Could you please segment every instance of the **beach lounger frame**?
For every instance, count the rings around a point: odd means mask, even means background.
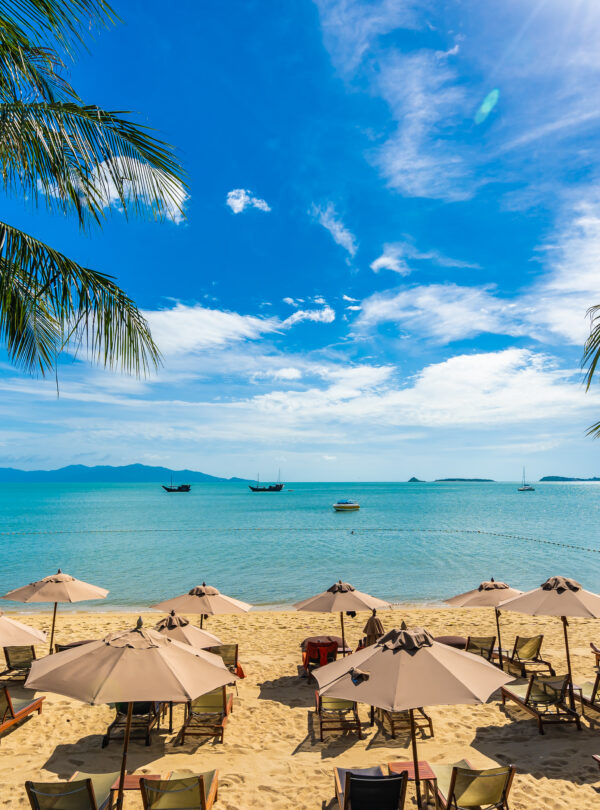
[[[600,647],[594,643],[590,641],[590,647],[595,657],[595,665],[596,667],[600,667]]]
[[[15,673],[24,677],[28,676],[32,664],[36,659],[35,648],[33,645],[25,645],[21,646],[8,646],[3,648],[6,664],[6,668],[0,675]]]
[[[359,769],[352,769],[334,768],[334,785],[337,803],[340,810],[368,810],[400,810],[404,807],[408,780],[408,775],[406,771],[399,774],[390,775],[386,774],[382,766],[377,766],[373,768]],[[375,799],[376,804],[372,804],[372,798],[363,803],[357,804],[356,796],[351,806],[352,796],[352,785],[353,781],[363,787],[382,788],[395,787],[398,795],[398,802],[393,805],[384,805],[380,803],[379,797]]]
[[[514,765],[510,765],[478,770],[473,768],[468,760],[463,760],[450,766],[432,764],[431,768],[436,774],[436,779],[425,779],[425,805],[429,805],[430,792],[434,800],[436,810],[462,810],[462,808],[485,808],[485,810],[509,810],[508,798],[516,769]],[[499,777],[504,777],[504,784],[499,786],[492,797],[485,795],[486,780],[499,780]],[[480,792],[469,801],[467,790],[473,790],[474,782],[480,782]]]
[[[491,661],[495,650],[496,635],[487,637],[473,636],[467,637],[467,642],[464,649],[467,652],[481,656],[487,661]]]
[[[569,676],[549,677],[541,677],[532,673],[526,685],[501,686],[501,700],[503,707],[506,700],[511,700],[536,719],[539,733],[544,735],[544,724],[575,723],[578,730],[581,730],[580,716],[575,710],[570,708],[567,702],[567,694],[569,682]]]
[[[5,686],[0,689],[0,734],[35,712],[42,714],[42,705],[45,697],[37,698],[31,701],[11,698],[7,687]]]
[[[357,703],[354,701],[336,698],[323,697],[315,690],[315,710],[318,717],[320,739],[321,743],[324,738],[324,732],[331,731],[355,731],[358,735],[359,739],[363,739],[361,724],[357,708]]]
[[[82,804],[77,806],[73,797],[69,803],[73,810],[107,810],[111,805],[111,786],[119,776],[119,772],[102,774],[91,774],[75,772],[68,781],[54,782],[40,782],[29,780],[25,782],[25,787],[32,810],[50,810],[61,796],[74,797],[76,793],[81,793]],[[50,801],[40,801],[40,796]],[[61,786],[62,792],[58,791]]]
[[[183,745],[186,736],[218,737],[220,742],[224,742],[224,732],[229,716],[233,710],[233,695],[228,695],[226,686],[222,686],[191,701],[186,706],[186,712],[184,722],[175,742]],[[198,708],[209,706],[209,711],[198,711]],[[220,699],[215,699],[220,695]]]
[[[585,707],[593,709],[597,712],[600,712],[600,669],[598,669],[596,678],[594,682],[586,682],[579,685],[574,685],[573,688],[574,697],[580,700],[582,709],[582,714],[585,715]]]
[[[144,738],[146,747],[151,744],[151,731],[156,726],[160,730],[160,716],[164,709],[163,704],[150,701],[146,702],[134,702],[131,722],[130,737]],[[102,748],[106,747],[114,734],[121,731],[125,732],[127,720],[127,703],[119,703],[114,706],[116,713],[115,718],[109,726],[102,740]],[[148,707],[147,710],[141,711],[140,706]]]
[[[550,662],[542,658],[540,653],[544,637],[545,635],[542,634],[531,637],[516,636],[512,652],[509,656],[505,656],[503,651],[503,657],[504,663],[517,669],[521,677],[526,678],[532,675],[543,675],[546,671],[550,676],[554,677],[556,673]],[[495,650],[494,657],[498,654]],[[529,651],[533,654],[528,655]]]
[[[386,720],[390,726],[391,737],[395,740],[397,729],[404,729],[410,734],[410,715],[408,711],[394,712],[378,708],[377,707],[376,711],[383,726]],[[428,729],[430,737],[434,737],[434,732],[432,718],[425,712],[423,706],[413,711],[415,729]]]
[[[210,810],[217,799],[218,791],[218,769],[198,774],[187,774],[172,772],[163,780],[140,779],[140,788],[144,810],[154,810],[167,807],[186,808],[186,810]]]

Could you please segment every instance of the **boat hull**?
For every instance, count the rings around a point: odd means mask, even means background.
[[[333,509],[338,512],[356,511],[360,509],[360,504],[333,504]]]
[[[176,486],[161,485],[165,491],[170,493],[175,492],[189,492],[191,489],[191,485],[187,484],[184,484]]]
[[[249,489],[253,492],[279,492],[283,490],[285,484],[279,483],[278,484],[267,486],[255,486],[249,485]]]

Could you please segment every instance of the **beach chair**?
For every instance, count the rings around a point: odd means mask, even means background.
[[[227,667],[231,672],[241,678],[245,678],[244,672],[238,660],[238,644],[225,644],[208,648],[207,651],[216,655],[220,656]]]
[[[9,646],[3,648],[6,664],[6,668],[2,674],[11,673],[15,673],[24,677],[28,676],[32,664],[36,657],[34,646]]]
[[[143,778],[139,781],[144,810],[167,810],[167,808],[175,808],[179,810],[210,810],[217,798],[218,784],[218,770],[214,770],[194,775],[172,772],[167,780],[152,780]]]
[[[42,782],[26,781],[25,786],[32,810],[103,810],[110,807],[111,801],[111,786],[119,776],[119,772],[96,774],[77,772],[68,781],[54,782]]]
[[[426,804],[429,804],[430,791],[435,802],[436,810],[461,810],[470,808],[508,810],[508,797],[516,768],[512,765],[478,770],[474,770],[466,759],[451,765],[429,763],[436,779],[424,779]]]
[[[378,715],[383,726],[387,720],[390,726],[390,732],[393,739],[395,739],[397,730],[403,730],[410,734],[410,715],[408,711],[390,711],[382,709],[377,709]],[[435,736],[431,717],[426,713],[423,708],[414,709],[413,716],[416,729],[427,729],[431,737]]]
[[[573,687],[574,697],[580,700],[582,708],[582,714],[585,714],[585,707],[591,708],[600,713],[600,671],[599,669],[595,681],[587,681]]]
[[[595,657],[595,665],[596,667],[600,667],[600,647],[594,643],[592,642],[591,641],[590,646]]]
[[[407,771],[400,774],[386,775],[381,765],[373,768],[355,769],[334,768],[334,783],[337,802],[340,810],[400,810],[404,807],[408,777]]]
[[[544,734],[543,725],[547,723],[575,723],[578,729],[581,730],[581,726],[579,714],[567,704],[567,696],[569,681],[569,675],[554,677],[542,677],[532,674],[527,682],[523,684],[513,684],[501,687],[501,701],[504,706],[507,699],[515,702],[523,709],[537,719],[539,734]]]
[[[325,731],[355,731],[358,735],[359,739],[362,739],[362,733],[360,720],[358,714],[356,702],[349,700],[319,696],[319,692],[315,692],[315,710],[317,714],[319,722],[320,740],[323,741]]]
[[[539,635],[532,637],[516,637],[512,653],[507,657],[504,658],[504,662],[519,672],[520,677],[526,678],[533,674],[535,675],[547,673],[551,676],[555,676],[555,671],[549,662],[541,658],[540,652],[544,636]]]
[[[0,735],[12,726],[18,723],[29,715],[35,712],[42,714],[42,704],[46,697],[41,697],[33,700],[12,698],[10,695],[7,687],[3,687],[0,691]]]
[[[179,733],[180,745],[184,744],[185,736],[218,737],[222,744],[224,737],[224,731],[229,717],[233,709],[233,695],[227,695],[226,687],[222,686],[191,701],[187,705],[184,723]]]
[[[332,641],[323,644],[312,642],[308,643],[303,654],[303,667],[310,681],[312,670],[326,665],[336,660],[338,653],[338,645],[336,641]]]
[[[496,640],[496,636],[486,637],[476,637],[468,636],[465,651],[482,657],[489,661],[491,661],[494,651],[494,647]]]
[[[600,766],[600,755],[592,755],[592,757],[598,766]]]
[[[134,702],[133,707],[130,737],[144,738],[146,746],[150,745],[150,737],[152,729],[156,726],[160,729],[160,714],[162,707],[161,703],[149,702]],[[124,733],[126,725],[128,708],[128,703],[116,703],[115,708],[116,714],[115,718],[108,728],[101,743],[103,748],[109,744],[111,737],[120,732]]]

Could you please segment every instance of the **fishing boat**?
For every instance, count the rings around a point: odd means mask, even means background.
[[[355,511],[360,509],[360,505],[356,501],[349,499],[341,499],[332,505],[334,510],[340,512]]]
[[[259,473],[257,473],[256,486],[249,485],[249,489],[253,492],[278,492],[283,491],[284,485],[280,480],[280,471],[279,471],[277,484],[265,485],[260,485]]]
[[[525,472],[525,468],[523,468],[522,484],[523,485],[516,490],[520,492],[535,491],[535,488],[526,482]]]
[[[190,484],[184,484],[174,485],[171,477],[170,485],[161,485],[164,490],[169,493],[174,492],[188,492],[192,489]]]

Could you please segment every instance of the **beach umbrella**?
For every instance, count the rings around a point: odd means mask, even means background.
[[[191,625],[189,621],[172,610],[168,616],[161,620],[156,624],[154,629],[158,632],[168,637],[200,649],[216,646],[222,644],[221,640],[215,635]]]
[[[502,610],[514,611],[533,616],[560,616],[563,626],[564,639],[569,682],[569,692],[571,708],[574,708],[574,701],[572,675],[568,636],[568,617],[600,618],[600,595],[584,590],[580,584],[574,580],[560,576],[554,576],[547,580],[539,587],[508,600],[499,604]]]
[[[57,574],[51,575],[30,584],[11,591],[0,597],[3,599],[25,603],[54,603],[50,645],[50,655],[53,651],[53,644],[56,620],[57,604],[61,602],[75,602],[105,598],[109,591],[99,587],[76,579],[58,569]]]
[[[363,630],[366,638],[366,645],[369,646],[373,644],[384,635],[385,631],[381,620],[377,617],[375,607]]]
[[[201,586],[196,586],[186,593],[152,606],[155,609],[170,611],[174,610],[180,613],[200,614],[201,618],[200,628],[202,627],[204,616],[223,614],[239,614],[247,612],[251,609],[252,605],[223,594],[217,589],[203,582]]]
[[[499,618],[500,612],[498,605],[502,602],[522,594],[522,591],[511,588],[508,584],[496,581],[493,579],[482,583],[475,589],[443,601],[452,606],[459,607],[494,607],[498,639],[499,659],[500,666],[503,670],[502,648]]]
[[[293,605],[298,610],[316,612],[340,613],[343,655],[345,655],[345,635],[343,614],[380,608],[390,608],[390,603],[365,593],[358,591],[350,584],[340,580],[325,591]]]
[[[119,786],[117,809],[121,810],[133,705],[134,702],[186,702],[238,679],[225,666],[220,657],[179,642],[153,630],[146,630],[140,617],[135,628],[110,634],[102,640],[92,642],[34,661],[25,687],[39,691],[53,692],[94,705],[110,703],[128,703]]]
[[[46,641],[47,635],[42,631],[30,627],[9,617],[0,612],[0,647],[17,646],[26,646],[35,645]]]
[[[514,679],[489,663],[479,656],[436,642],[428,632],[420,627],[408,630],[392,629],[373,645],[314,671],[321,695],[361,702],[392,712],[409,711],[411,738],[418,807],[421,803],[417,745],[413,709],[432,705],[479,704],[484,702],[501,686]]]

